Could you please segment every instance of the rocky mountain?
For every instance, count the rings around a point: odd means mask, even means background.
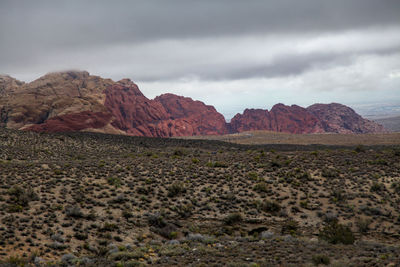
[[[363,118],[359,115],[351,108],[341,104],[335,103],[329,104],[315,104],[308,107],[307,110],[315,116],[321,121],[323,128],[325,132],[344,133],[369,133],[384,132],[384,127],[372,121]]]
[[[395,117],[390,117],[375,119],[373,120],[377,123],[383,125],[383,127],[389,131],[394,132],[400,132],[400,116],[393,116]]]
[[[257,130],[262,130],[292,133],[323,133],[324,131],[320,120],[312,114],[307,111],[306,109],[296,105],[288,106],[281,104],[275,104],[271,110],[271,111],[259,109],[246,109],[243,114],[237,114],[232,119],[230,124],[232,132],[239,132]]]
[[[316,104],[306,108],[295,105],[289,106],[277,104],[270,111],[258,109],[246,109],[243,114],[238,114],[227,124],[225,118],[213,107],[186,97],[169,94],[164,94],[150,100],[142,94],[137,85],[127,78],[117,82],[92,75],[84,71],[69,71],[48,74],[30,83],[24,83],[8,76],[0,76],[0,127],[43,132],[87,131],[143,136],[162,137],[202,135],[216,135],[255,130],[263,130],[293,133],[322,133],[326,132],[347,133],[370,133],[383,131],[383,127],[373,122],[364,119],[348,107],[338,104]]]

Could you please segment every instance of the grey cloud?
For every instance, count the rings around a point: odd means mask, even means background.
[[[0,73],[7,73],[23,80],[36,78],[46,72],[67,69],[85,69],[95,74],[116,79],[128,77],[136,81],[159,89],[159,93],[165,92],[165,85],[185,87],[200,99],[206,84],[209,92],[221,91],[221,97],[214,98],[219,100],[230,94],[234,95],[243,87],[252,95],[262,88],[289,88],[284,93],[278,94],[270,100],[281,102],[280,97],[290,99],[293,90],[300,90],[299,85],[313,89],[314,100],[322,99],[328,78],[332,80],[330,87],[350,89],[355,92],[378,87],[388,88],[388,97],[398,97],[399,78],[385,78],[388,73],[395,72],[400,68],[391,58],[400,50],[400,0],[394,0],[232,0],[84,0],[55,1],[51,0],[0,0]],[[360,57],[369,56],[376,58],[367,64],[360,63]],[[242,95],[232,102],[244,103]],[[361,82],[357,80],[358,73],[365,73]],[[349,70],[344,74],[336,70],[342,67]],[[179,82],[192,77],[195,82]],[[305,100],[309,101],[310,95],[304,95]],[[283,80],[292,81],[288,85]]]
[[[195,38],[247,34],[306,32],[332,31],[398,24],[398,14],[400,14],[400,2],[396,0],[342,0],[330,1],[312,0],[292,1],[287,0],[273,1],[257,0],[251,1],[229,0],[213,0],[191,1],[186,0],[106,1],[81,0],[61,1],[44,0],[28,1],[2,0],[0,4],[0,32],[2,39],[0,46],[2,53],[15,52],[14,56],[29,57],[30,53],[44,53],[49,49],[61,50],[65,47],[97,46],[102,44],[139,42],[171,38]]]

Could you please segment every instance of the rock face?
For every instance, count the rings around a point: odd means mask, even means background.
[[[169,119],[169,117],[163,106],[159,103],[153,100],[149,100],[141,93],[136,84],[135,84],[129,80],[124,80],[108,87],[105,91],[105,105],[114,117],[111,125],[126,132],[127,134],[143,136],[161,136],[163,135],[158,135],[154,128],[149,125],[161,121]]]
[[[302,107],[296,105],[288,106],[281,104],[275,104],[269,113],[269,110],[255,109],[246,109],[243,114],[237,114],[231,121],[230,126],[231,132],[239,132],[257,130],[262,130],[292,133],[321,133],[325,132],[322,127],[321,122],[312,114]]]
[[[359,115],[351,108],[341,104],[335,103],[329,104],[315,104],[308,107],[307,110],[308,111],[316,116],[322,123],[323,128],[325,132],[344,133],[375,133],[384,132],[384,127],[376,123],[363,118]]]
[[[111,80],[89,75],[87,72],[64,72],[62,73],[54,73],[48,74],[28,84],[23,84],[15,90],[11,95],[0,98],[0,108],[1,112],[0,125],[4,125],[10,128],[18,129],[25,128],[32,124],[40,124],[51,118],[78,113],[85,111],[96,112],[108,112],[104,104],[104,92],[105,88],[113,83]]]
[[[60,116],[53,117],[45,121],[44,123],[31,125],[25,128],[27,130],[31,130],[37,132],[48,132],[52,133],[59,132],[70,132],[81,131],[87,129],[96,129],[101,128],[107,125],[110,121],[112,117],[110,113],[98,112],[83,111],[83,112],[68,114]]]
[[[131,135],[146,136],[163,137],[220,134],[228,133],[224,117],[216,111],[214,107],[206,105],[199,101],[194,101],[190,98],[169,94],[165,94],[157,97],[153,100],[150,100],[143,95],[135,84],[128,80],[123,80],[111,86],[105,90],[106,99],[105,104],[115,118],[111,125]]]
[[[246,109],[243,114],[238,114],[227,124],[223,115],[217,112],[214,107],[186,97],[169,94],[164,94],[150,100],[142,94],[137,85],[128,79],[121,80],[117,82],[92,75],[84,71],[70,71],[58,73],[50,73],[30,83],[24,83],[8,76],[0,76],[0,127],[4,127],[41,132],[91,131],[142,136],[163,137],[201,135],[216,135],[256,130],[265,130],[292,133],[321,133],[326,132],[349,133],[366,133],[383,131],[383,127],[373,122],[364,119],[348,107],[338,104],[315,104],[306,109],[296,105],[288,106],[281,104],[275,105],[270,111],[259,109]]]
[[[190,98],[179,96],[172,94],[164,94],[155,98],[155,101],[159,102],[163,106],[170,116],[170,120],[176,121],[176,127],[172,127],[172,129],[181,129],[181,133],[171,134],[169,136],[180,135],[215,135],[228,133],[227,125],[224,116],[216,111],[216,110],[213,106],[207,105],[200,101],[195,101]],[[168,124],[173,122],[171,121],[165,125],[171,128]],[[188,134],[182,134],[185,130]]]
[[[0,97],[2,96],[4,97],[9,96],[15,92],[18,88],[24,84],[24,82],[19,81],[7,75],[0,75]]]

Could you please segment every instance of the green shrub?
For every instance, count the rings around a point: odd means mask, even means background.
[[[229,166],[225,163],[221,162],[218,161],[214,163],[214,167],[222,168],[226,168]]]
[[[249,172],[248,175],[251,180],[253,180],[257,181],[259,177],[257,173],[258,172]]]
[[[324,168],[321,173],[322,176],[326,178],[335,178],[339,176],[338,171],[334,169],[330,168]]]
[[[376,192],[383,191],[385,188],[384,184],[376,182],[374,182],[371,187],[370,190],[372,192]]]
[[[175,183],[174,183],[170,186],[167,188],[168,192],[168,197],[174,197],[186,192],[186,189],[183,183],[181,182],[177,182]]]
[[[281,233],[284,234],[296,235],[298,231],[299,227],[298,222],[294,220],[288,220],[283,224],[281,229]]]
[[[223,219],[225,220],[223,220],[226,225],[232,225],[242,222],[243,219],[241,214],[239,213],[233,213],[228,215]]]
[[[259,182],[261,183],[257,183],[254,187],[254,189],[253,187],[254,191],[259,192],[264,192],[264,193],[268,191],[268,185],[264,182]]]
[[[118,226],[116,224],[112,223],[105,222],[103,226],[99,229],[99,231],[104,232],[117,230],[118,228]]]
[[[281,206],[277,203],[278,202],[272,201],[267,200],[263,202],[260,207],[264,212],[275,213],[279,212],[281,210]]]
[[[226,168],[229,166],[225,163],[221,162],[216,161],[218,162],[212,162],[210,161],[206,163],[207,167],[222,168]]]
[[[317,255],[312,256],[312,262],[317,266],[321,264],[325,265],[329,265],[330,263],[330,258],[328,256],[319,254]]]
[[[27,259],[20,256],[10,256],[9,258],[4,261],[6,267],[7,266],[28,266],[28,261]],[[2,263],[1,260],[0,263]]]
[[[396,193],[399,194],[400,194],[400,182],[394,182],[391,184],[391,188],[393,188]]]
[[[355,237],[353,233],[350,228],[341,224],[340,225],[337,221],[333,221],[329,223],[319,232],[319,237],[324,240],[325,240],[330,243],[335,244],[341,243],[344,244],[353,244],[355,240]]]
[[[20,212],[24,209],[23,208],[21,205],[17,204],[12,204],[7,207],[7,211],[10,213]]]
[[[356,225],[358,229],[359,232],[362,233],[367,233],[369,229],[369,225],[371,224],[371,220],[369,219],[360,219],[356,220]]]
[[[334,202],[341,202],[345,201],[347,197],[346,198],[346,194],[345,191],[338,189],[334,190],[331,194],[332,198]]]
[[[169,235],[169,239],[176,239],[178,235],[178,233],[174,231],[172,232],[170,232]]]
[[[84,217],[84,213],[81,210],[79,206],[73,205],[75,206],[68,206],[65,208],[65,212],[67,217],[79,218],[83,218]]]
[[[176,211],[178,215],[182,218],[187,218],[191,216],[193,212],[193,205],[189,203],[190,204],[183,205],[179,205],[176,207]]]
[[[23,188],[19,186],[14,186],[8,190],[8,194],[10,195],[10,200],[14,203],[23,207],[27,207],[29,206],[29,202],[32,201],[39,200],[38,196],[31,187]]]
[[[367,151],[366,150],[364,146],[363,145],[359,145],[353,150],[358,153],[363,152]]]
[[[173,153],[174,156],[180,157],[185,155],[186,153],[186,151],[182,149],[176,149]]]
[[[120,187],[121,185],[121,179],[117,177],[108,177],[107,179],[107,183],[110,185],[112,185],[116,187]]]
[[[74,235],[75,238],[79,240],[86,240],[88,238],[88,234],[84,233],[82,233],[76,232]]]

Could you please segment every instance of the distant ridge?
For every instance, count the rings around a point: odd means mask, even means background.
[[[375,122],[380,124],[383,125],[386,130],[393,132],[400,132],[400,116],[392,116],[394,117],[390,117],[378,119],[374,119]]]
[[[306,108],[295,105],[289,106],[282,104],[276,104],[270,111],[259,109],[246,109],[243,114],[237,114],[228,124],[222,116],[214,107],[189,98],[172,94],[164,94],[153,99],[149,99],[141,93],[137,85],[127,78],[117,82],[92,75],[85,71],[65,71],[67,72],[49,73],[30,83],[23,83],[9,76],[0,75],[0,126],[14,129],[27,130],[39,132],[57,132],[88,131],[141,136],[162,137],[206,135],[219,135],[254,130],[265,130],[298,134],[305,133],[377,133],[386,131],[381,125],[363,118],[351,108],[338,103],[324,104],[315,104]]]

